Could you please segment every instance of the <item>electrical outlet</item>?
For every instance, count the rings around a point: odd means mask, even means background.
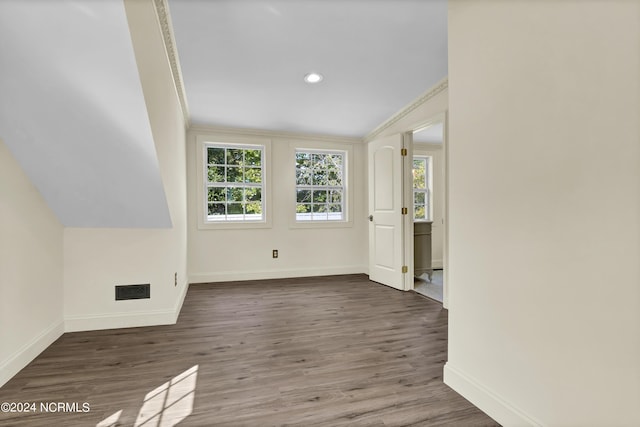
[[[178,282],[177,284],[177,272],[175,272],[174,275],[174,286],[177,286]]]
[[[278,250],[276,249],[275,248],[272,252],[272,257],[275,258],[273,259],[278,258]]]

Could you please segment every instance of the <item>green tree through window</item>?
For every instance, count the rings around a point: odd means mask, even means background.
[[[296,221],[344,221],[346,217],[345,212],[345,153],[329,151],[310,151],[296,150]]]
[[[263,180],[264,172],[263,165],[264,161],[263,156],[264,150],[263,146],[235,146],[223,144],[206,144],[206,163],[207,177],[206,181],[207,201],[207,221],[264,221],[264,208],[263,195],[264,191]]]
[[[413,160],[413,183],[414,205],[414,220],[431,220],[431,188],[430,177],[431,157],[415,156]]]

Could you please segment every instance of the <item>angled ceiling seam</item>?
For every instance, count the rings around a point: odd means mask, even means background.
[[[191,126],[190,117],[186,94],[184,87],[184,83],[174,36],[170,15],[169,7],[166,0],[154,0],[154,5],[162,35],[164,42],[165,49],[170,65],[176,91],[177,92],[187,129]]]
[[[401,110],[393,115],[377,127],[363,138],[363,142],[368,142],[374,139],[385,130],[402,119],[416,109],[425,103],[448,88],[448,76],[439,82]]]

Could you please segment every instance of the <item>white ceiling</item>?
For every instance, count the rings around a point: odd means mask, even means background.
[[[446,0],[292,0],[268,1],[246,0],[169,0],[177,46],[192,124],[362,137],[447,75]],[[122,0],[50,0],[44,1],[0,0],[0,136],[65,227],[171,227],[171,221]],[[324,81],[316,86],[306,85],[301,78],[311,70],[324,73]]]
[[[359,137],[364,136],[447,75],[447,0],[221,0],[213,1],[191,0],[169,0],[170,11],[192,124]],[[325,80],[314,86],[304,84],[302,76],[311,71],[322,72]]]
[[[9,148],[63,225],[81,227],[170,227],[171,223],[124,8],[122,1],[53,1],[0,0],[0,137]]]

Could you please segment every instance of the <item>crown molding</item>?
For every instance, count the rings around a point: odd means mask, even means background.
[[[176,90],[181,106],[186,126],[189,127],[190,123],[190,118],[179,60],[170,16],[169,8],[167,0],[153,0],[154,5],[160,26],[164,42],[166,54],[169,61]]]
[[[368,142],[376,138],[381,133],[388,128],[399,121],[425,103],[448,88],[448,77],[445,77],[434,86],[397,113],[392,116],[376,128],[366,136],[364,137],[364,141]]]
[[[361,138],[353,137],[345,137],[328,135],[314,134],[309,134],[294,132],[266,130],[259,129],[226,127],[220,126],[198,125],[193,125],[189,127],[188,132],[192,134],[216,134],[250,136],[254,136],[272,138],[302,140],[317,141],[334,142],[356,144],[360,144],[364,142]]]

